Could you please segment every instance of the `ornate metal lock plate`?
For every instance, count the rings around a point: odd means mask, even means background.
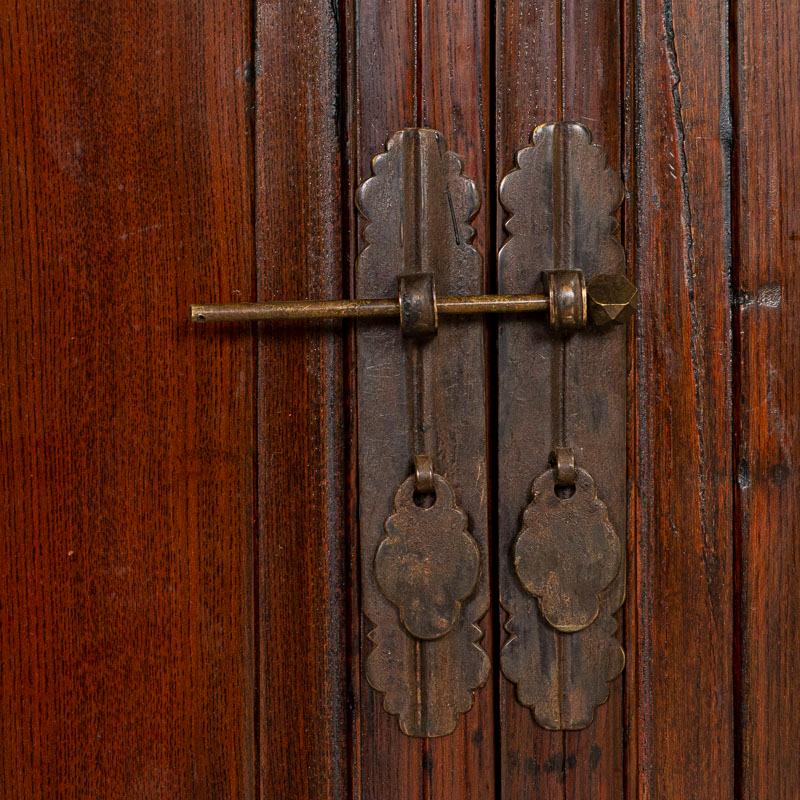
[[[366,673],[371,685],[384,694],[384,709],[397,715],[404,733],[428,737],[448,734],[455,728],[459,714],[471,708],[473,692],[487,680],[490,660],[481,646],[482,633],[477,624],[489,607],[487,478],[486,474],[487,438],[483,324],[478,317],[455,318],[437,326],[435,296],[421,286],[419,275],[428,275],[440,295],[477,295],[483,287],[482,260],[470,243],[474,234],[469,223],[479,207],[474,183],[461,174],[461,160],[447,150],[441,134],[433,130],[409,129],[392,136],[385,152],[373,159],[373,176],[360,187],[357,204],[368,223],[363,235],[366,243],[356,266],[356,294],[365,298],[396,295],[400,275],[406,275],[401,292],[402,327],[361,324],[357,336],[357,370],[360,521],[363,611],[373,628],[367,632],[375,647],[366,659]],[[430,456],[434,471],[431,508],[420,508],[413,500],[415,477],[408,478],[418,455]],[[392,514],[389,486],[400,486]]]
[[[195,322],[359,317],[357,333],[357,410],[361,587],[367,678],[408,736],[431,737],[450,734],[489,675],[489,658],[481,644],[480,621],[489,609],[489,556],[485,336],[479,313],[515,314],[499,324],[499,529],[497,533],[501,602],[509,613],[501,666],[540,725],[557,730],[587,726],[624,662],[613,616],[624,600],[625,458],[625,329],[619,325],[632,314],[636,291],[623,275],[624,261],[614,214],[622,198],[622,185],[586,129],[575,123],[558,123],[537,128],[531,146],[518,153],[518,168],[503,180],[499,196],[511,215],[506,227],[511,235],[499,254],[501,296],[482,295],[483,262],[472,245],[471,220],[479,206],[475,186],[436,130],[412,128],[397,132],[373,162],[373,175],[360,186],[356,200],[366,223],[363,248],[356,266],[356,300],[193,306]],[[549,328],[520,315],[546,310]],[[368,322],[364,318],[394,318],[395,324]]]
[[[617,625],[614,616],[625,598],[625,550],[621,540],[626,527],[626,330],[621,324],[632,314],[636,291],[624,276],[624,259],[615,213],[623,198],[623,185],[586,128],[569,122],[537,127],[530,146],[517,154],[517,168],[502,181],[499,198],[511,216],[505,224],[510,237],[499,253],[499,284],[502,292],[528,292],[552,284],[559,273],[579,269],[591,288],[586,313],[605,329],[577,326],[560,334],[518,319],[502,319],[498,325],[499,427],[498,433],[500,589],[510,637],[501,654],[502,671],[516,684],[518,700],[530,708],[539,724],[550,729],[580,729],[591,723],[596,706],[608,699],[608,683],[623,670],[624,655],[614,635]]]

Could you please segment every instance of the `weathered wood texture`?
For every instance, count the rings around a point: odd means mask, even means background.
[[[463,174],[475,182],[481,207],[472,224],[476,234],[472,244],[483,257],[484,273],[472,284],[480,291],[486,287],[495,257],[490,231],[494,212],[486,192],[491,192],[491,128],[494,122],[489,113],[490,93],[489,26],[490,0],[441,0],[429,3],[418,0],[419,64],[419,124],[441,130],[449,146],[463,161]],[[489,683],[476,694],[473,708],[462,719],[452,742],[437,740],[430,743],[426,759],[430,766],[429,790],[424,800],[468,800],[479,797],[491,800],[495,797],[493,681],[497,676],[490,674]],[[448,435],[454,443],[446,448],[458,462],[479,442],[486,452],[483,469],[476,468],[473,476],[465,470],[460,480],[462,492],[475,495],[468,504],[463,497],[464,507],[472,509],[471,526],[485,537],[491,554],[495,550],[494,534],[489,523],[489,471],[492,459],[487,405],[489,397],[488,368],[465,362],[457,367],[464,377],[458,379],[456,370],[449,374],[465,386],[470,375],[478,392],[483,394],[484,419],[474,421],[469,429],[458,418],[451,420]],[[478,353],[485,329],[481,319],[443,322],[464,342],[469,341]],[[492,620],[496,605],[478,623],[483,631],[482,646],[491,657],[494,645]],[[499,664],[492,655],[492,671],[499,672]]]
[[[487,60],[486,5],[472,0],[432,4],[386,3],[358,0],[350,13],[354,28],[353,141],[357,143],[353,184],[370,176],[370,158],[383,150],[387,137],[401,128],[423,124],[443,131],[449,148],[465,159],[464,174],[476,181],[481,195],[488,167],[485,145],[488,104],[486,89]],[[359,751],[356,762],[356,796],[373,799],[492,797],[494,784],[491,686],[478,691],[472,711],[460,718],[454,735],[429,741],[409,739],[400,733],[396,720],[382,711],[382,697],[360,680]],[[452,481],[460,504],[471,513],[471,532],[485,541],[487,535],[486,472],[474,471],[450,474],[469,451],[484,448],[488,430],[484,421],[470,421],[470,433],[464,433],[463,422],[438,415],[439,438],[450,443],[439,454],[447,466],[445,477]],[[465,321],[445,322],[452,328],[457,326],[464,336],[482,339],[480,323]],[[371,624],[363,618],[359,632],[360,649],[363,658],[373,646],[367,637]],[[484,253],[486,223],[480,216],[474,223],[477,233],[474,243]],[[485,634],[481,645],[491,653],[491,623],[488,614],[481,623]],[[408,471],[408,453],[394,471]],[[470,364],[449,366],[469,374]],[[481,276],[473,286],[480,291],[485,281]],[[483,393],[482,379],[474,384]],[[359,438],[365,434],[359,423]]]
[[[758,2],[740,0],[736,5],[735,132],[735,216],[737,224],[735,293],[740,376],[737,396],[739,424],[737,472],[741,577],[739,619],[741,628],[740,725],[741,746],[737,796],[745,800],[789,800],[800,796],[800,761],[796,752],[800,734],[798,666],[800,659],[800,632],[797,621],[800,610],[800,391],[800,226],[800,62],[800,19],[795,5],[777,0]]]
[[[11,0],[0,24],[0,367],[0,501],[5,512],[0,539],[0,794],[4,800],[214,798],[373,800],[504,798],[631,800],[794,800],[800,793],[796,704],[800,553],[798,280],[800,21],[791,4],[773,0],[633,0],[620,4],[570,0],[277,2],[93,3]],[[359,614],[356,545],[343,511],[348,502],[347,352],[340,327],[189,328],[185,312],[192,301],[341,296],[358,242],[351,195],[389,134],[407,125],[430,125],[441,130],[488,202],[475,221],[476,245],[490,265],[504,236],[495,187],[536,124],[561,117],[584,123],[626,173],[625,236],[640,292],[631,376],[628,597],[624,622],[628,669],[588,730],[564,735],[539,729],[497,672],[450,738],[427,742],[405,738],[361,675],[368,625]],[[530,483],[502,487],[497,529],[516,531]],[[488,616],[483,645],[497,656]],[[540,455],[521,445],[519,460]]]
[[[0,796],[9,800],[204,798],[252,798],[254,774],[251,570],[253,422],[250,333],[190,328],[186,309],[199,298],[214,301],[249,293],[252,252],[247,118],[250,17],[248,3],[144,3],[125,0],[86,4],[42,0],[5,4],[0,27],[0,267],[1,461],[0,615]]]
[[[531,130],[538,124],[564,118],[583,123],[593,131],[595,140],[607,150],[610,164],[618,169],[621,137],[620,92],[621,29],[617,6],[609,3],[532,3],[504,0],[497,4],[496,87],[496,171],[498,178],[511,170],[515,151],[527,145]],[[529,711],[516,702],[513,685],[503,678],[500,695],[500,722],[501,782],[503,798],[517,798],[533,791],[541,798],[618,798],[622,792],[622,681],[612,683],[610,701],[598,708],[593,725],[584,731],[566,733],[546,731],[536,725]],[[500,478],[498,502],[500,559],[504,556],[519,528],[520,514],[529,501],[531,480],[544,470],[552,441],[549,430],[534,431],[537,441],[515,442],[514,435],[524,421],[524,406],[515,412],[510,404],[499,425]],[[525,396],[550,396],[549,374],[538,385],[534,369],[519,377],[525,385],[501,387],[500,403]],[[591,425],[574,432],[591,473],[594,455]],[[619,506],[624,489],[624,459],[620,459],[618,484],[608,487]],[[501,354],[504,335],[514,335],[524,323],[500,323]],[[504,240],[503,213],[497,212],[498,244]],[[614,520],[624,538],[624,519]],[[616,345],[621,348],[623,340],[617,331]],[[502,458],[513,460],[504,471]],[[531,275],[531,291],[539,277]],[[621,416],[609,424],[623,425]]]
[[[528,145],[531,130],[538,124],[558,119],[561,75],[559,32],[560,6],[558,2],[524,2],[520,0],[499,0],[496,5],[496,52],[495,81],[496,157],[495,178],[499,180],[513,168],[515,151]],[[577,762],[564,754],[564,733],[547,731],[536,725],[529,710],[517,702],[514,685],[502,676],[499,694],[499,729],[500,783],[503,800],[511,800],[527,792],[546,800],[563,800],[566,771]],[[520,514],[529,501],[530,482],[541,470],[541,464],[527,463],[531,452],[527,446],[519,449],[519,474],[528,471],[531,479],[520,478],[519,484],[498,486],[498,552],[507,552],[519,525]],[[496,239],[498,248],[505,240],[503,209],[496,210]],[[503,445],[498,436],[498,449],[501,454]]]
[[[630,257],[635,265],[640,301],[636,322],[634,530],[628,621],[630,659],[628,797],[670,800],[677,797],[729,800],[733,797],[734,710],[733,693],[733,532],[730,270],[730,129],[728,79],[727,3],[694,3],[639,0],[631,9],[629,36],[635,93],[629,125],[629,189],[634,196],[626,218]]]
[[[259,607],[257,620],[259,713],[258,732],[260,798],[302,800],[340,800],[349,794],[347,691],[347,542],[344,516],[345,502],[344,354],[341,323],[328,326],[264,325],[258,332],[258,409],[257,428],[258,518],[257,575]],[[258,299],[342,297],[343,290],[343,203],[340,138],[344,108],[340,93],[338,20],[329,1],[257,2],[255,79],[256,265]]]
[[[357,185],[371,175],[371,158],[384,150],[389,136],[396,131],[416,124],[416,51],[414,35],[415,9],[413,0],[400,0],[389,4],[370,0],[353,0],[349,20],[351,27],[351,105],[353,112],[351,123],[351,197]],[[353,676],[357,697],[357,729],[359,733],[354,756],[354,797],[370,800],[405,800],[409,793],[422,798],[424,782],[428,779],[423,761],[427,746],[425,740],[410,739],[402,734],[396,719],[382,710],[383,696],[369,686],[363,672],[365,659],[371,645],[367,635],[373,625],[363,617],[360,605],[353,603],[353,612],[357,617],[357,637],[352,649],[359,654],[358,669]],[[363,220],[354,220],[351,246],[353,254],[360,248]],[[358,428],[359,439],[364,433]]]

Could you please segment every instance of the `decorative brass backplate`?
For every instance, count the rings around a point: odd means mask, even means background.
[[[441,476],[434,474],[432,503],[424,505],[414,500],[416,478],[412,474],[400,487],[394,500],[394,512],[385,523],[386,537],[381,541],[375,556],[375,573],[378,584],[384,595],[397,607],[402,625],[413,639],[428,641],[439,639],[451,632],[460,620],[462,604],[474,591],[480,571],[480,550],[468,531],[466,514],[456,506],[452,490]]]
[[[530,708],[539,724],[549,729],[579,729],[591,723],[596,707],[608,698],[609,682],[623,670],[624,654],[614,636],[617,627],[614,615],[624,600],[625,579],[624,554],[626,462],[625,441],[625,327],[609,323],[605,329],[561,324],[559,331],[514,318],[499,322],[499,526],[501,600],[509,615],[505,626],[510,636],[500,655],[504,674],[516,684],[518,700]],[[543,289],[564,294],[568,310],[581,287],[568,285],[573,270],[580,270],[587,286],[586,313],[597,323],[625,322],[632,310],[636,292],[624,276],[624,259],[615,213],[624,195],[621,181],[585,127],[574,123],[555,123],[535,129],[530,146],[517,153],[517,167],[501,183],[500,198],[510,217],[505,225],[510,236],[499,254],[499,290],[504,293],[528,293]]]
[[[583,630],[593,623],[599,614],[604,592],[618,575],[621,558],[621,546],[619,538],[610,522],[605,504],[598,499],[594,481],[585,470],[577,469],[572,493],[559,494],[556,479],[556,469],[550,469],[537,478],[533,485],[533,499],[523,515],[523,527],[514,546],[513,560],[517,576],[526,591],[539,599],[540,610],[545,621],[556,630],[567,633]]]
[[[414,498],[415,478],[412,474],[401,486],[395,498],[394,512],[386,522],[386,535],[378,547],[374,561],[375,578],[384,596],[396,607],[403,630],[394,625],[380,636],[375,630],[370,637],[376,646],[368,658],[367,674],[371,684],[385,694],[384,706],[390,713],[398,714],[403,732],[416,736],[435,736],[452,732],[459,714],[468,710],[472,704],[472,689],[484,683],[488,670],[488,656],[476,645],[482,631],[463,615],[463,603],[474,593],[481,570],[481,552],[467,528],[467,516],[456,506],[452,490],[441,476],[434,475],[435,495],[430,507],[418,505]]]
[[[356,200],[368,223],[356,270],[357,298],[397,297],[399,277],[401,326],[359,320],[357,332],[357,379],[359,474],[359,519],[363,609],[367,617],[365,634],[374,645],[365,662],[368,682],[382,694],[385,710],[398,716],[404,734],[429,738],[453,732],[459,716],[472,706],[473,692],[487,680],[490,662],[480,643],[483,634],[477,624],[489,606],[488,587],[485,380],[483,325],[481,318],[452,317],[437,326],[432,284],[440,295],[474,295],[483,291],[483,261],[470,244],[474,232],[469,224],[479,205],[475,185],[461,174],[461,160],[447,150],[441,134],[429,129],[407,129],[392,136],[385,152],[373,159],[373,176],[361,184]],[[410,476],[415,455],[425,475]],[[415,499],[415,485],[433,493]]]
[[[478,199],[475,184],[461,174],[462,165],[435,130],[412,128],[398,132],[372,163],[373,175],[358,188],[357,203],[367,222],[356,270],[356,299],[192,306],[191,316],[196,322],[357,318],[357,396],[361,597],[372,648],[366,659],[366,676],[407,735],[431,738],[451,733],[490,671],[478,623],[488,610],[486,370],[483,322],[475,314],[515,314],[499,324],[499,530],[501,599],[510,616],[505,627],[511,635],[502,652],[502,667],[541,725],[569,730],[587,725],[624,663],[613,616],[624,600],[625,458],[625,329],[637,292],[624,275],[624,259],[614,214],[622,198],[622,184],[585,128],[570,122],[538,127],[531,146],[518,153],[518,167],[501,182],[500,199],[512,215],[506,226],[511,236],[499,253],[500,295],[484,295],[482,260],[471,244]],[[547,311],[549,328],[524,315]]]

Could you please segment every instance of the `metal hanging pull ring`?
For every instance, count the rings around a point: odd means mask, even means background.
[[[426,454],[417,454],[414,459],[415,481],[415,492],[422,494],[432,494],[435,490],[435,484],[433,462],[431,457]]]
[[[553,452],[551,458],[555,471],[555,480],[556,486],[563,487],[574,487],[577,479],[577,472],[575,462],[575,457],[572,448],[564,447],[556,447]]]

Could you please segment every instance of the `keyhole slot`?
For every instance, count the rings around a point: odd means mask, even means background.
[[[428,492],[415,491],[413,494],[413,501],[416,506],[425,509],[431,508],[435,505],[437,497],[435,490]]]
[[[559,485],[557,483],[554,487],[554,494],[560,499],[565,500],[573,497],[576,491],[576,487],[575,484]]]

